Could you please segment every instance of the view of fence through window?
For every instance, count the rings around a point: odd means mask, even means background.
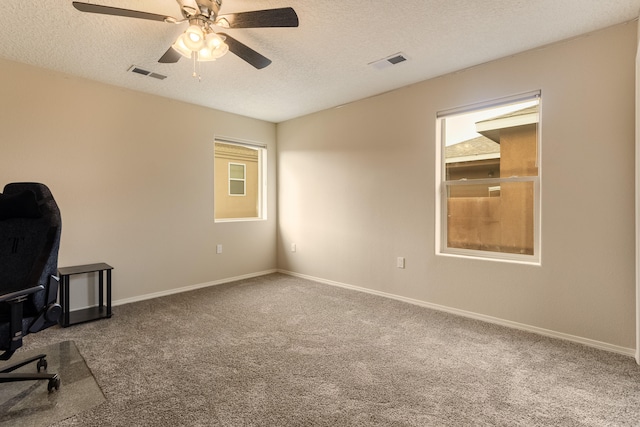
[[[539,95],[523,101],[473,110],[439,117],[443,137],[442,160],[443,206],[444,211],[440,223],[445,237],[443,241],[447,245],[442,249],[458,249],[478,251],[487,251],[506,254],[535,255],[535,237],[538,176],[539,172],[538,153]]]

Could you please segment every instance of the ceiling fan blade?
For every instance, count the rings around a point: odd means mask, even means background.
[[[160,63],[177,63],[178,61],[182,56],[181,54],[171,47],[170,47],[158,61]]]
[[[172,17],[156,14],[132,10],[99,5],[73,1],[72,3],[75,8],[81,12],[85,12],[109,15],[151,20],[163,22],[174,22],[177,20]]]
[[[224,33],[217,33],[220,35],[226,37],[225,42],[229,47],[230,51],[257,69],[262,69],[269,65],[272,61],[249,47]]]
[[[278,27],[298,27],[299,23],[298,17],[294,9],[290,7],[285,8],[271,9],[219,15],[216,24],[226,28],[255,28]]]

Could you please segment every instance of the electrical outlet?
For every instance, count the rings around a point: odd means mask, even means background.
[[[295,243],[291,243],[291,252],[296,252],[297,248],[296,244]]]
[[[403,257],[397,257],[397,268],[404,269],[405,267],[405,258]]]
[[[221,254],[222,252],[222,244],[217,244],[216,248],[216,252],[217,254]]]

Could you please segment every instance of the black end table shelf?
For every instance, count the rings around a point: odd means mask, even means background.
[[[60,299],[62,310],[62,315],[60,319],[60,324],[64,327],[72,325],[105,318],[109,318],[112,316],[111,303],[111,271],[114,268],[105,263],[92,264],[66,267],[59,268],[58,273],[60,277],[61,284],[60,289]],[[99,301],[97,306],[70,312],[69,294],[69,283],[70,276],[78,274],[87,274],[90,273],[98,273],[98,285]],[[106,300],[104,294],[104,274],[106,271]]]

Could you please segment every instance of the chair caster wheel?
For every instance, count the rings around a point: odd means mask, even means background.
[[[39,360],[37,364],[37,371],[40,372],[42,367],[45,370],[47,370],[48,364],[46,360],[46,359],[43,358]]]
[[[56,377],[53,378],[49,380],[48,385],[48,392],[51,393],[55,388],[55,390],[59,390],[60,384],[60,378],[56,376]]]

